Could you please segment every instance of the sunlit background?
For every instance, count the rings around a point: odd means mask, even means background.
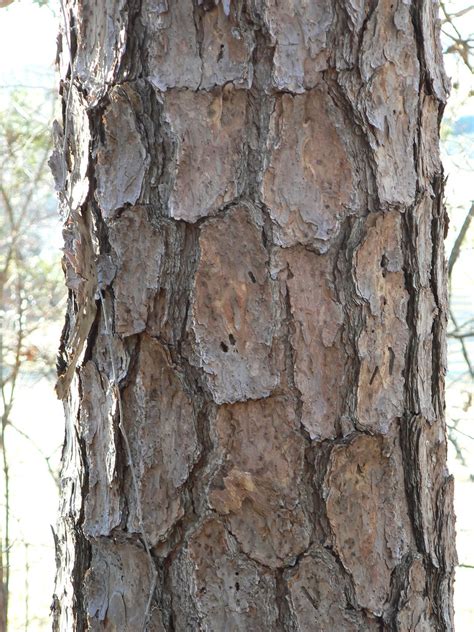
[[[0,10],[0,348],[0,374],[2,426],[0,441],[0,535],[4,583],[9,563],[9,631],[29,630],[33,632],[52,629],[49,613],[52,596],[55,568],[52,529],[56,520],[58,488],[57,477],[63,433],[62,406],[52,391],[55,355],[61,330],[65,294],[60,263],[61,228],[57,216],[55,194],[47,163],[50,152],[50,132],[56,99],[56,78],[54,66],[58,25],[54,3],[41,7],[33,2],[18,0],[8,7]],[[9,493],[6,499],[6,482]]]
[[[17,0],[0,11],[0,398],[1,429],[0,442],[0,576],[3,563],[3,582],[9,566],[9,631],[39,631],[51,629],[49,614],[55,570],[53,532],[56,519],[59,463],[63,432],[62,407],[53,394],[54,359],[60,335],[65,297],[60,263],[61,227],[57,217],[53,185],[46,162],[50,152],[50,127],[57,106],[55,69],[56,37],[60,13],[54,1]],[[452,95],[442,124],[442,153],[447,176],[446,201],[451,221],[446,245],[450,266],[451,312],[448,343],[447,418],[449,433],[449,466],[456,478],[456,504],[459,562],[455,593],[456,631],[474,630],[474,484],[474,212],[473,201],[474,151],[474,91],[470,47],[474,45],[474,11],[471,2],[442,2],[443,40],[446,68],[452,80]]]

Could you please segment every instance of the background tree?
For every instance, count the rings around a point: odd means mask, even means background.
[[[0,628],[2,632],[7,629],[10,593],[11,560],[15,548],[27,546],[28,542],[23,543],[11,509],[11,487],[10,472],[12,461],[18,460],[18,455],[9,450],[10,432],[19,434],[29,442],[31,437],[14,423],[12,414],[20,379],[28,375],[31,381],[53,372],[54,356],[48,336],[50,325],[57,320],[62,309],[64,292],[56,258],[45,245],[45,237],[57,220],[52,197],[47,162],[51,149],[49,121],[53,111],[53,94],[34,100],[24,89],[11,92],[8,108],[0,110],[0,363],[0,433],[2,513],[0,523]],[[50,455],[43,455],[51,476],[56,476],[50,462]]]
[[[445,367],[446,283],[443,247],[446,219],[442,201],[442,170],[438,154],[438,127],[446,97],[434,2],[278,3],[272,1],[144,2],[75,2],[65,5],[66,27],[59,44],[64,118],[52,162],[65,220],[65,264],[69,299],[57,390],[64,399],[67,418],[55,612],[57,629],[274,630],[452,630],[452,572],[455,562],[451,477],[447,477],[443,379]]]
[[[472,56],[474,41],[472,30],[474,5],[467,3],[441,2],[441,24],[446,57],[452,79],[451,96],[441,129],[444,153],[443,159],[447,167],[448,179],[447,206],[450,217],[450,236],[448,250],[448,284],[450,308],[449,312],[450,320],[448,330],[448,352],[450,371],[448,382],[448,435],[460,462],[468,469],[474,435],[472,428],[474,361],[474,330],[473,326],[474,306],[470,300],[472,279],[468,277],[472,264],[473,228],[472,218],[474,214],[472,199],[461,174],[471,174],[474,168],[474,118],[469,104],[472,100]],[[466,190],[463,199],[462,190]]]

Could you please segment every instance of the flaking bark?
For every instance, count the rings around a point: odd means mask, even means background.
[[[444,403],[446,280],[443,241],[447,221],[443,205],[438,126],[448,92],[438,39],[437,4],[429,0],[358,0],[277,2],[273,0],[69,0],[59,53],[66,155],[62,156],[62,133],[53,160],[63,212],[67,216],[64,265],[70,294],[59,365],[62,388],[67,420],[63,458],[61,515],[58,527],[58,572],[54,602],[55,630],[250,631],[370,630],[413,631],[453,630],[452,596],[455,555],[452,479],[447,475]],[[150,610],[146,599],[156,571],[157,583]],[[89,279],[95,279],[93,307]],[[89,227],[84,249],[83,226]]]

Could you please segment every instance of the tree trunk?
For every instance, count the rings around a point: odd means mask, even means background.
[[[7,630],[8,599],[8,586],[5,580],[4,575],[6,569],[4,569],[3,555],[3,551],[0,547],[0,632],[6,632]]]
[[[58,393],[64,400],[67,420],[63,462],[63,494],[58,534],[58,574],[54,605],[56,630],[424,631],[453,630],[452,594],[455,553],[452,478],[447,475],[443,380],[445,371],[446,285],[443,240],[448,221],[442,204],[443,175],[438,152],[438,127],[447,91],[438,39],[437,6],[430,0],[331,1],[214,0],[75,0],[67,4],[59,54],[64,132],[56,125],[57,147],[51,161],[65,217],[65,270],[70,299],[59,359]]]

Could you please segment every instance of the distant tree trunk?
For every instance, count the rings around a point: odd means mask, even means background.
[[[438,36],[436,3],[429,0],[293,0],[221,0],[75,0],[66,6],[67,29],[59,41],[63,119],[52,161],[65,217],[65,270],[70,296],[59,361],[58,393],[64,400],[67,420],[62,472],[63,492],[59,529],[55,621],[57,630],[362,631],[428,631],[453,629],[452,594],[455,553],[452,478],[447,475],[444,406],[446,286],[443,240],[447,222],[442,202],[443,175],[438,152],[438,125],[447,94]]]
[[[0,549],[0,632],[6,632],[7,628],[8,602],[8,587],[4,575],[5,572],[3,558],[3,550]]]

